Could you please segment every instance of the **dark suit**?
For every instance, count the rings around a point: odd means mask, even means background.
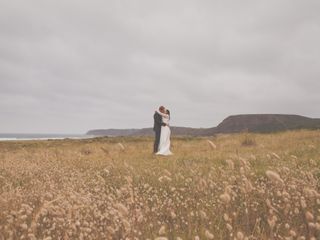
[[[154,150],[154,153],[158,152],[159,142],[160,142],[161,130],[161,126],[163,126],[167,125],[162,122],[162,116],[158,113],[156,111],[153,117],[154,119],[154,125],[153,129],[155,132]]]

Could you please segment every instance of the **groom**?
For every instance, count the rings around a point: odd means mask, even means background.
[[[154,125],[153,129],[155,133],[154,150],[153,152],[156,153],[158,152],[159,142],[160,142],[161,130],[161,126],[166,126],[166,125],[162,120],[162,116],[156,111],[153,117],[154,117]],[[165,113],[165,107],[161,106],[159,108],[159,112],[164,113]]]

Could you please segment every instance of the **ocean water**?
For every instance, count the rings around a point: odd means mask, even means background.
[[[46,140],[53,139],[51,140],[58,139],[67,139],[65,138],[74,139],[82,139],[91,138],[93,137],[88,135],[74,134],[35,134],[7,133],[0,133],[0,141],[17,141],[26,140]]]

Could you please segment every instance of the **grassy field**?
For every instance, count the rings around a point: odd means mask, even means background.
[[[207,138],[172,138],[173,157],[152,156],[152,138],[102,138],[83,140],[68,140],[0,142],[0,239],[156,239],[160,240],[173,239],[320,239],[320,131],[296,131],[274,134],[247,134],[223,135]]]

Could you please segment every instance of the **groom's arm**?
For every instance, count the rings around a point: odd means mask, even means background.
[[[156,113],[155,112],[154,119],[157,124],[158,124],[162,126],[166,126],[166,125],[164,122],[163,124],[162,117],[160,114]]]

